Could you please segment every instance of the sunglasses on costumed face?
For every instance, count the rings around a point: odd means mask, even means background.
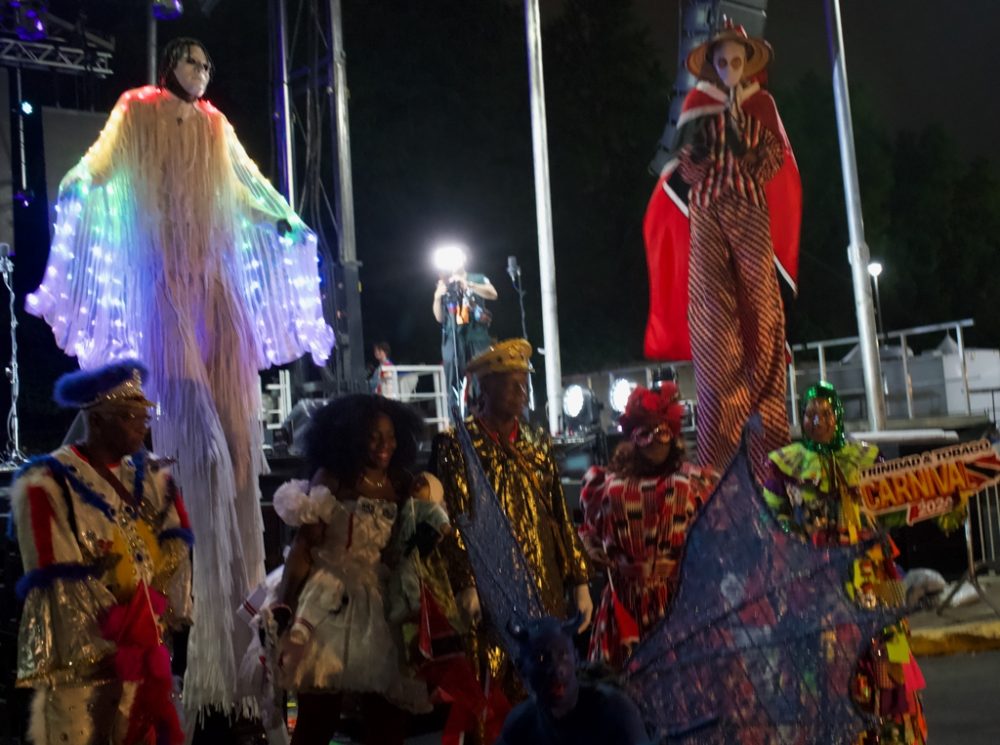
[[[638,427],[632,431],[630,438],[634,445],[641,448],[649,445],[658,439],[665,435],[665,441],[668,442],[673,439],[673,433],[668,423],[663,423],[654,428],[646,427]]]

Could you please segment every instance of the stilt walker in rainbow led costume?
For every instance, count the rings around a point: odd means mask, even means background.
[[[736,454],[743,426],[752,413],[760,412],[764,428],[750,439],[751,462],[759,482],[765,475],[768,452],[789,443],[786,397],[785,322],[775,263],[785,278],[795,287],[801,207],[801,187],[794,157],[772,97],[759,83],[771,58],[771,46],[727,21],[724,29],[689,54],[686,66],[700,81],[684,101],[674,156],[664,169],[648,206],[644,226],[650,281],[650,310],[645,339],[645,355],[652,359],[693,360],[698,398],[698,458],[702,464],[724,468]]]
[[[224,115],[202,99],[212,71],[205,47],[191,39],[176,39],[165,47],[157,85],[127,91],[119,100],[97,141],[60,184],[54,237],[44,281],[27,300],[27,310],[50,323],[58,345],[89,369],[123,357],[139,357],[149,365],[149,394],[161,408],[152,428],[156,452],[177,461],[174,471],[189,504],[197,548],[194,573],[195,617],[189,643],[184,699],[189,713],[209,708],[253,710],[255,702],[236,689],[238,663],[249,640],[249,629],[234,619],[235,606],[263,579],[264,559],[258,478],[264,468],[258,371],[310,353],[316,365],[328,359],[334,335],[322,316],[318,280],[316,239],[249,158]]]

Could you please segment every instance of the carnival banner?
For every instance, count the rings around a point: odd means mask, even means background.
[[[988,486],[1000,482],[1000,458],[988,440],[983,439],[874,464],[860,472],[860,490],[864,510],[873,516],[882,517],[895,513],[905,513],[907,525],[940,516],[965,505],[971,495]]]

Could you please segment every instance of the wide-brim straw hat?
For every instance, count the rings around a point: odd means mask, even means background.
[[[735,26],[727,19],[725,27],[709,40],[695,48],[687,57],[686,67],[697,78],[714,81],[717,77],[710,55],[717,45],[726,41],[733,41],[743,44],[747,50],[747,58],[742,77],[747,80],[765,69],[773,57],[773,50],[770,44],[763,39],[749,37],[743,26]]]

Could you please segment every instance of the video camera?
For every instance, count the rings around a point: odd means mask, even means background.
[[[456,307],[460,307],[463,301],[466,290],[462,286],[461,280],[453,280],[446,283],[446,291],[444,295],[444,300],[447,307],[451,308]]]

